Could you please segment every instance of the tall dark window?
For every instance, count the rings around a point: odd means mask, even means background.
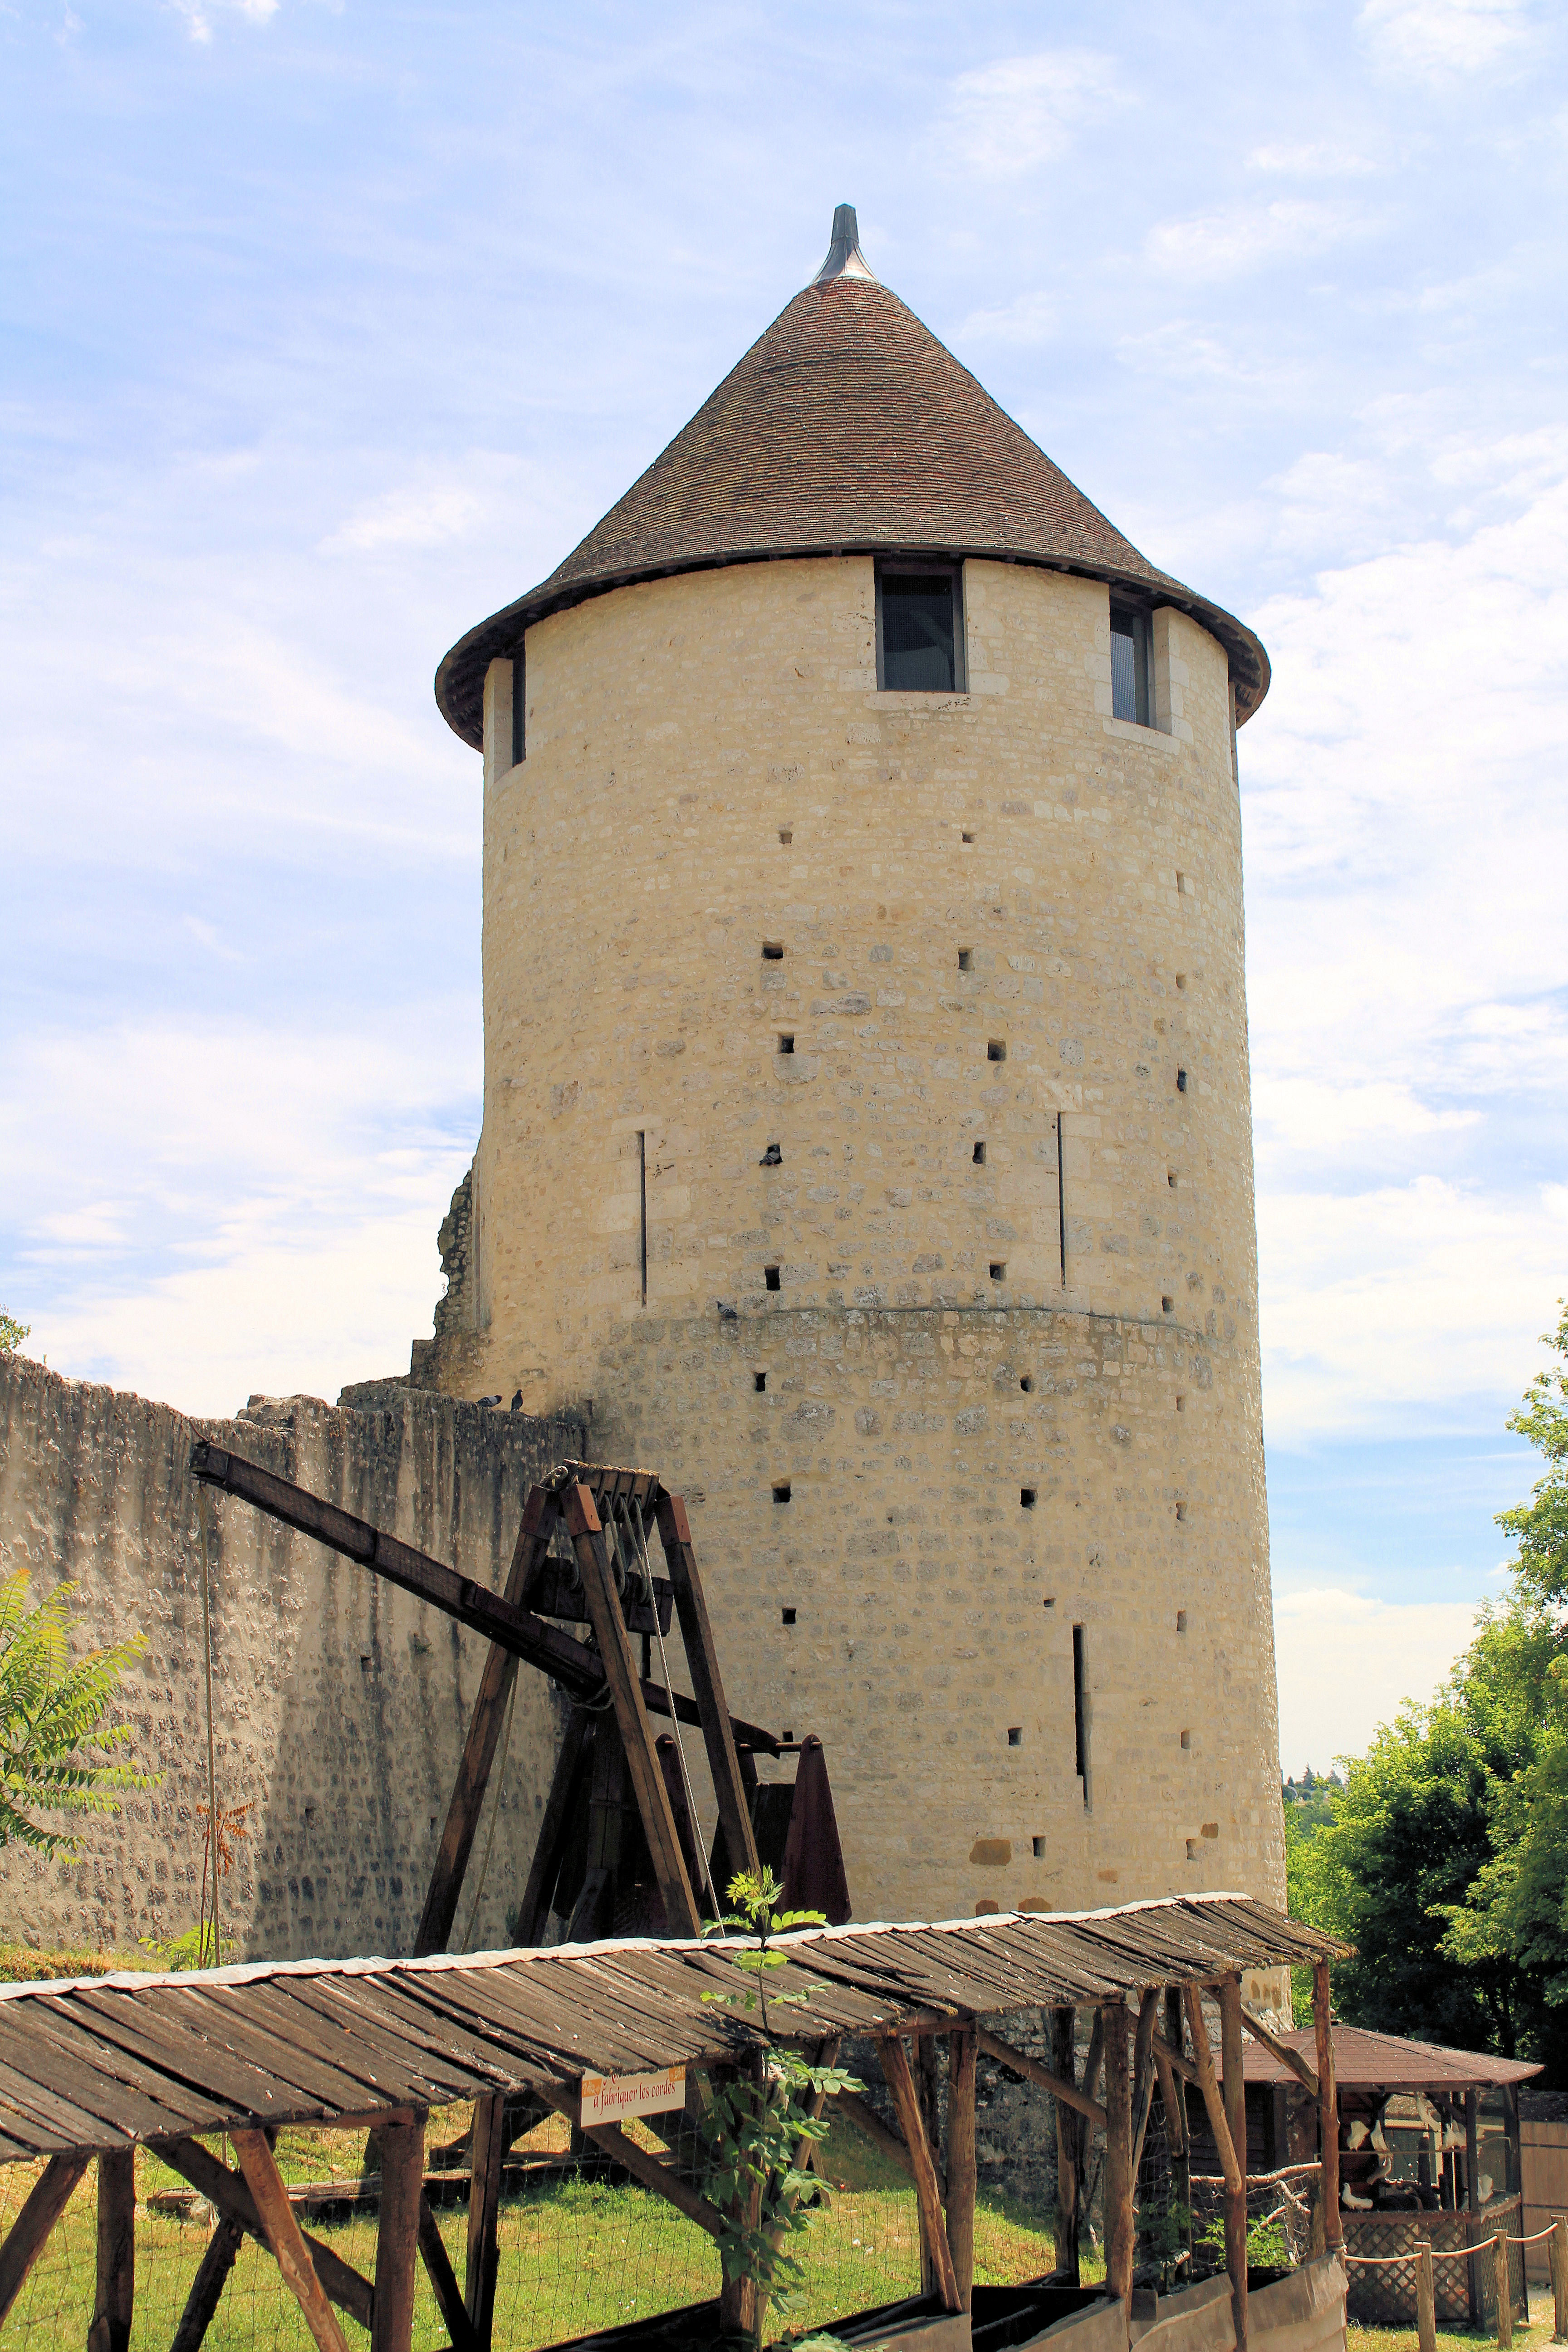
[[[889,563],[878,566],[876,591],[878,688],[892,691],[965,692],[961,573],[956,567]]]
[[[1086,1697],[1085,1628],[1080,1624],[1072,1628],[1073,1680],[1075,1727],[1076,1772],[1082,1784],[1082,1791],[1086,1809],[1089,1801],[1089,1758]]]
[[[1117,719],[1146,726],[1152,724],[1150,686],[1150,630],[1147,614],[1112,604],[1110,611],[1110,644],[1112,679],[1112,715]]]
[[[525,713],[526,691],[525,655],[523,646],[520,641],[512,664],[511,725],[511,764],[516,765],[525,758]]]

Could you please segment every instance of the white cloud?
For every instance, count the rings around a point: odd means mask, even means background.
[[[238,16],[255,24],[266,24],[277,12],[280,0],[171,0],[174,10],[184,20],[191,38],[201,44],[210,43],[213,36],[213,12]]]
[[[1049,341],[1057,328],[1057,309],[1051,298],[1042,292],[1022,294],[1002,308],[972,312],[957,331],[956,341],[987,341],[1034,346]]]
[[[1254,149],[1247,158],[1248,168],[1264,173],[1316,179],[1367,175],[1379,168],[1375,163],[1352,150],[1319,143],[1279,143]]]
[[[1322,1773],[1336,1756],[1363,1754],[1380,1724],[1392,1721],[1404,1699],[1429,1700],[1474,1634],[1475,1609],[1468,1603],[1391,1603],[1332,1587],[1276,1595],[1274,1605],[1279,1681],[1281,1768],[1297,1776],[1309,1765]]]
[[[1210,280],[1241,274],[1275,260],[1318,256],[1373,226],[1372,217],[1363,209],[1342,203],[1282,198],[1262,206],[1237,206],[1200,216],[1160,223],[1148,235],[1147,250],[1151,264],[1166,274],[1190,280]]]
[[[1005,177],[1032,170],[1064,152],[1080,126],[1100,119],[1123,100],[1112,58],[1087,49],[1060,49],[1012,58],[965,72],[955,80],[952,108],[955,134],[967,162],[990,176]]]
[[[1520,0],[1367,0],[1356,21],[1376,60],[1394,70],[1428,82],[1468,78],[1518,60],[1531,32],[1530,9]]]
[[[321,553],[374,552],[385,548],[427,548],[468,535],[485,517],[485,504],[471,486],[451,484],[395,489],[364,503],[321,542]]]

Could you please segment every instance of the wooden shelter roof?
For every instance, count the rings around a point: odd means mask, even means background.
[[[1335,2022],[1331,2029],[1337,2082],[1340,2092],[1363,2090],[1448,2092],[1468,2088],[1507,2087],[1522,2083],[1543,2071],[1539,2063],[1506,2060],[1494,2054],[1445,2047]],[[1247,2084],[1289,2084],[1296,2079],[1272,2053],[1250,2038],[1244,2048],[1244,2079]],[[1279,2034],[1278,2039],[1310,2064],[1315,2063],[1314,2032],[1310,2027]]]
[[[731,2060],[760,2039],[755,2018],[702,1996],[744,1989],[723,1940],[636,1939],[456,1958],[267,1962],[207,1971],[0,1986],[0,2162],[263,2125],[339,2125],[401,2106],[426,2108],[537,2084],[575,2087],[585,2071],[620,2074]],[[790,1963],[769,1979],[768,1992],[803,1992],[805,2005],[781,2012],[792,2040],[919,2030],[1023,2008],[1104,2003],[1155,1985],[1210,1984],[1237,1972],[1340,1957],[1347,1948],[1243,1895],[1222,1894],[1071,1915],[1001,1915],[935,1925],[878,1925],[805,1932],[787,1939]]]

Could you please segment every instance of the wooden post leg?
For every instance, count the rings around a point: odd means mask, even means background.
[[[919,2097],[922,2123],[934,2164],[942,2145],[939,2120],[939,2102],[934,2035],[916,2036],[912,2070]],[[925,2295],[936,2291],[937,2278],[934,2255],[923,2227],[921,2232],[921,2292]],[[938,2187],[945,2202],[945,2185],[938,2173]]]
[[[720,2331],[722,2337],[742,2337],[754,2344],[759,2340],[763,2314],[754,2283],[744,2276],[731,2277],[726,2271],[721,2281],[720,2299]],[[742,2227],[754,2228],[760,2219],[762,2186],[760,2180],[748,2183],[730,2208],[731,2221]],[[738,2072],[749,2082],[754,2094],[760,2095],[763,2082],[763,2062],[759,2056]]]
[[[465,2301],[469,2321],[481,2352],[488,2352],[491,2341],[499,2250],[499,2209],[502,2163],[505,2152],[504,2096],[499,2095],[476,2101],[473,2130]]]
[[[977,2189],[975,2095],[977,2042],[973,2028],[957,2031],[951,2034],[948,2097],[948,2152],[946,2190],[946,2229],[963,2310],[971,2310],[974,2263],[974,2221]]]
[[[1313,1967],[1313,2009],[1319,2095],[1320,2147],[1325,2250],[1331,2251],[1342,2243],[1343,2234],[1340,2206],[1339,2119],[1331,2018],[1329,1963],[1321,1960]]]
[[[87,2154],[75,2152],[53,2156],[31,2191],[0,2249],[0,2322],[4,2321],[48,2236],[90,2159]]]
[[[1494,2284],[1497,2308],[1496,2331],[1499,2347],[1507,2347],[1512,2345],[1512,2302],[1507,2235],[1500,2231],[1492,2241]]]
[[[468,2316],[466,2306],[429,2202],[422,2189],[419,2201],[418,2231],[419,2250],[453,2352],[477,2352],[478,2342]]]
[[[1191,2140],[1186,2119],[1186,2098],[1184,2079],[1176,2075],[1173,2084],[1174,2100],[1166,2106],[1168,2145],[1171,2148],[1173,2199],[1186,2215],[1184,2236],[1189,2272],[1192,2250]],[[1165,1991],[1165,2038],[1178,2053],[1185,2050],[1182,1998],[1179,1989],[1171,1986]],[[1179,2119],[1178,2143],[1170,2141],[1170,2119],[1173,2113]]]
[[[411,2352],[426,2128],[425,2117],[420,2114],[412,2122],[383,2126],[380,2134],[382,2158],[381,2190],[377,2231],[372,2352]]]
[[[1237,2176],[1234,2183],[1227,2180],[1224,2192],[1226,2269],[1231,2280],[1237,2352],[1247,2352],[1247,2132],[1239,1976],[1225,1978],[1219,1988],[1223,2090],[1226,2118],[1237,2160]]]
[[[134,2294],[134,2153],[129,2149],[99,2156],[97,2166],[96,2295],[94,2315],[88,2336],[88,2352],[129,2352]]]
[[[1415,2291],[1418,2352],[1436,2352],[1434,2266],[1430,2242],[1423,2240],[1417,2243],[1415,2269]]]
[[[901,2037],[891,2035],[878,2039],[879,2056],[911,2159],[922,2233],[931,2247],[937,2292],[946,2311],[957,2313],[962,2307],[933,2158],[926,2137],[917,2090]]]
[[[1079,2284],[1079,2126],[1076,2113],[1058,2097],[1055,2102],[1058,2165],[1055,2222],[1055,2256],[1057,2274],[1065,2274],[1074,2287]],[[1076,2011],[1071,2008],[1051,2011],[1052,2071],[1066,2082],[1076,2081]]]
[[[171,2352],[199,2352],[244,2239],[243,2226],[231,2216],[220,2216],[197,2271],[174,2338]]]
[[[280,2176],[273,2151],[263,2130],[236,2127],[230,2136],[272,2252],[287,2284],[294,2294],[320,2352],[347,2352],[346,2340],[333,2308],[321,2286]]]
[[[1552,2237],[1549,2243],[1554,2309],[1553,2341],[1568,2343],[1568,2218],[1559,2215],[1554,2218]]]
[[[1102,2007],[1107,2126],[1105,2175],[1105,2227],[1108,2294],[1130,2306],[1134,2250],[1134,2208],[1131,2161],[1131,2075],[1128,2041],[1129,2013],[1121,2001]]]
[[[1467,2242],[1477,2245],[1482,2241],[1478,2220],[1480,2210],[1479,2174],[1479,2093],[1475,2085],[1467,2089],[1465,2099],[1466,2126],[1466,2153]],[[1468,2284],[1469,2315],[1472,2327],[1479,2329],[1482,2315],[1479,2263],[1471,2259],[1466,2265]]]

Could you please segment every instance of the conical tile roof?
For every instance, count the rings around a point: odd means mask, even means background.
[[[1263,699],[1270,671],[1258,638],[1233,616],[1154,567],[1067,478],[897,296],[870,275],[858,251],[851,212],[847,240],[840,233],[842,207],[825,273],[797,295],[645,473],[547,580],[468,633],[447,656],[436,677],[437,701],[455,731],[478,749],[482,740],[482,688],[489,660],[512,653],[524,628],[557,609],[635,581],[730,562],[886,550],[1019,561],[1088,575],[1187,611],[1226,646],[1241,719]]]

